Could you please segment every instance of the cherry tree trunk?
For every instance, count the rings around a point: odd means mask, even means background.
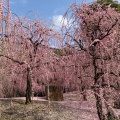
[[[118,81],[117,83],[116,90],[116,94],[117,94],[114,101],[114,106],[116,109],[120,109],[120,83]]]
[[[101,94],[100,89],[101,88],[94,88],[94,94],[95,92],[94,96],[95,94],[96,103],[97,113],[100,120],[107,120],[106,118],[106,114],[105,116],[103,109],[103,105],[101,97],[99,95]]]
[[[62,101],[63,99],[63,87],[61,86],[50,85],[50,86],[46,86],[46,95],[47,101],[49,99],[51,101]],[[48,87],[49,87],[49,91],[48,91]],[[49,95],[48,93],[49,92]]]
[[[93,61],[94,73],[94,83],[95,87],[93,89],[96,101],[97,115],[98,113],[99,120],[107,120],[106,117],[106,116],[103,110],[103,106],[102,99],[101,99],[103,95],[101,91],[99,82],[98,81],[98,74],[99,76],[98,70],[99,72],[97,64],[97,60],[98,59],[94,58],[95,54],[93,57]]]
[[[99,120],[119,120],[119,119],[115,114],[113,110],[112,110],[110,106],[109,108],[109,105],[105,103],[106,108],[107,112],[107,113],[106,115],[103,109],[103,100],[102,102],[103,96],[106,101],[107,102],[108,102],[108,98],[107,100],[103,95],[103,92],[101,88],[102,86],[100,85],[104,84],[102,82],[103,81],[98,79],[101,79],[99,78],[100,74],[101,74],[97,65],[97,60],[93,58],[94,73],[95,77],[94,75],[94,84],[95,86],[93,90],[94,90],[94,93],[96,101],[97,115],[98,113]],[[99,82],[100,81],[101,81],[101,83]]]
[[[118,96],[119,98],[116,98],[114,102],[114,108],[119,109],[120,109],[120,96],[118,93]]]
[[[83,100],[86,101],[87,101],[87,97],[86,90],[85,86],[82,86],[82,92]]]
[[[24,104],[28,104],[31,103],[32,89],[32,83],[30,75],[30,68],[27,68],[27,81],[26,94],[26,103]]]

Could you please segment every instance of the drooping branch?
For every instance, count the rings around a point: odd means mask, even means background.
[[[0,57],[4,57],[14,62],[20,64],[18,65],[22,65],[26,63],[24,62],[23,62],[16,60],[15,59],[5,55],[0,54]]]

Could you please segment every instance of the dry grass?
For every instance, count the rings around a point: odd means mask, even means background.
[[[95,105],[94,98],[93,96],[89,96],[88,101],[81,101],[81,95],[79,94],[74,93],[70,93],[68,94],[64,94],[64,101],[60,102],[51,102],[50,107],[48,105],[48,101],[47,101],[42,98],[43,99],[38,98],[34,98],[34,102],[33,103],[29,105],[25,105],[24,102],[26,102],[22,99],[8,99],[0,100],[0,120],[98,120],[98,117],[97,117]]]

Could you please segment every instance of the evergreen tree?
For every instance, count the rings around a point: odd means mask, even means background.
[[[118,1],[116,0],[112,1],[114,0],[97,0],[97,2],[104,5],[105,6],[111,6],[109,7],[113,8],[118,12],[120,12],[120,5]]]

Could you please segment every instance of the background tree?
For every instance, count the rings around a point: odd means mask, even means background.
[[[115,0],[97,0],[97,2],[103,5],[103,7],[107,6],[111,6],[110,7],[115,9],[117,12],[120,12],[120,5],[118,1],[117,0],[113,1]]]
[[[20,18],[18,17],[12,18],[12,15],[11,18],[9,13],[9,17],[3,17],[2,22],[5,22],[5,25],[2,26],[5,27],[5,28],[1,35],[1,40],[3,44],[4,48],[3,54],[2,52],[0,55],[0,56],[6,58],[6,60],[10,60],[14,64],[10,64],[15,68],[19,67],[19,71],[20,71],[26,75],[25,80],[26,78],[26,104],[30,103],[31,102],[32,90],[32,83],[33,79],[38,79],[38,75],[36,74],[40,74],[40,71],[44,69],[42,69],[42,63],[44,66],[44,62],[43,61],[47,53],[48,54],[49,54],[50,42],[51,40],[60,38],[59,37],[59,34],[53,30],[48,27],[49,25],[47,21],[45,21],[43,22],[38,19],[36,20],[32,20],[25,18]],[[37,70],[38,73],[34,74],[32,73],[36,73],[33,71],[36,70],[35,68],[39,69],[39,73]],[[17,77],[17,74],[14,74],[14,72],[19,72],[17,71],[11,70],[9,71],[14,71],[13,74],[11,75],[15,76],[16,75]],[[10,12],[11,11],[7,12],[10,13]]]

